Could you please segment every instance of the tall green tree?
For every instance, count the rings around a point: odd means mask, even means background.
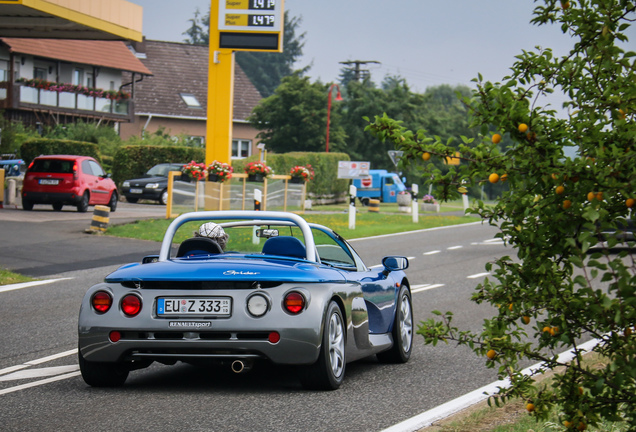
[[[511,385],[490,399],[497,403],[521,397],[531,415],[544,420],[555,404],[562,424],[568,430],[584,430],[604,419],[623,422],[629,430],[636,430],[636,255],[636,242],[625,234],[625,226],[635,220],[633,209],[636,196],[636,66],[626,33],[636,17],[633,0],[537,0],[532,22],[537,25],[557,25],[574,43],[567,55],[557,56],[547,47],[519,53],[511,69],[511,75],[493,83],[478,76],[473,96],[464,100],[481,135],[474,141],[462,135],[454,141],[445,140],[421,130],[414,132],[388,116],[378,115],[367,127],[378,139],[391,141],[405,153],[404,164],[421,163],[424,152],[437,159],[460,152],[464,163],[444,173],[430,165],[429,171],[435,178],[439,198],[457,198],[466,186],[505,181],[510,188],[493,207],[479,201],[471,210],[501,230],[497,235],[517,257],[503,256],[485,267],[493,275],[477,286],[472,300],[494,306],[496,314],[485,321],[481,331],[460,330],[452,324],[453,312],[436,312],[442,319],[425,321],[418,330],[429,344],[452,341],[469,346],[484,359],[484,366],[497,369],[500,377],[510,379]],[[542,106],[541,98],[555,91],[565,94],[567,116],[560,116],[554,109]],[[581,343],[591,339],[596,342],[593,349],[604,361],[601,367],[585,367]],[[557,371],[551,384],[537,384],[534,374],[553,369]],[[521,374],[522,362],[541,362],[541,368],[529,374]],[[578,146],[579,157],[566,157],[565,147]],[[572,352],[572,361],[561,360],[556,354],[567,350]],[[616,246],[630,248],[614,254]],[[615,232],[614,236],[604,237],[603,232]],[[605,238],[599,249],[592,247]]]
[[[186,43],[196,45],[200,45],[209,46],[210,11],[209,9],[207,15],[202,15],[199,9],[197,8],[194,13],[194,17],[189,20],[191,26],[182,34],[188,36],[185,40]]]
[[[291,75],[294,71],[294,65],[302,55],[302,49],[304,45],[305,33],[297,34],[298,28],[303,19],[296,17],[291,18],[287,10],[284,15],[283,53],[247,51],[237,51],[234,58],[264,98],[270,96],[281,82],[283,77]],[[185,39],[186,43],[209,46],[210,20],[210,9],[204,16],[197,7],[193,18],[189,20],[191,25],[183,34],[189,36]],[[302,72],[308,71],[309,67],[305,67]]]
[[[252,126],[261,131],[258,136],[268,149],[280,153],[295,151],[307,151],[318,152],[325,151],[326,143],[327,108],[328,86],[318,82],[310,83],[309,78],[301,76],[300,71],[284,78],[281,83],[270,97],[264,99],[257,105],[248,119]],[[330,133],[330,151],[337,152],[346,151],[345,140],[346,135],[341,125],[339,106],[334,103],[331,110]]]

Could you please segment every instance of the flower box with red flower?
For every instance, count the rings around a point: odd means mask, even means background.
[[[233,170],[232,166],[227,163],[223,163],[215,160],[207,167],[207,171],[208,181],[215,182],[224,182],[228,180],[232,177]]]
[[[295,166],[291,169],[289,174],[291,178],[290,182],[295,183],[303,183],[310,180],[313,180],[314,176],[314,171],[310,164],[306,166]]]
[[[264,178],[272,174],[272,169],[263,162],[259,161],[255,161],[247,164],[244,171],[248,176],[248,181],[263,182]]]
[[[186,165],[182,168],[182,172],[188,176],[196,181],[204,180],[207,174],[207,170],[204,163],[199,163],[192,161]]]

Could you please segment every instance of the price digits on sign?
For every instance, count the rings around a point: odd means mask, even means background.
[[[249,15],[249,19],[248,24],[250,26],[258,26],[273,27],[275,23],[275,15]]]
[[[250,9],[257,9],[274,10],[276,5],[276,1],[274,0],[252,0],[251,2]]]

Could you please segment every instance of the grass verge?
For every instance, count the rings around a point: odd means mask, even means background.
[[[353,231],[349,229],[347,213],[342,213],[316,214],[304,214],[303,218],[309,222],[321,224],[331,228],[347,239],[357,238],[404,232],[436,227],[463,224],[480,220],[479,218],[468,216],[446,216],[428,215],[419,217],[418,223],[413,223],[411,214],[360,213],[356,215],[356,227]],[[133,223],[109,227],[105,234],[112,236],[157,241],[161,241],[165,231],[173,219],[152,219],[139,221]],[[179,230],[174,240],[178,242],[185,240],[198,227],[198,223],[189,228]]]
[[[27,282],[35,280],[35,279],[12,272],[4,269],[0,269],[0,285],[7,285],[19,283]]]
[[[489,432],[541,432],[576,431],[577,428],[566,429],[559,417],[559,411],[554,407],[547,421],[539,421],[525,410],[526,401],[520,400],[513,400],[500,407],[489,407],[485,400],[456,414],[418,431],[419,432],[472,432],[476,431]],[[603,422],[596,427],[590,426],[586,428],[586,432],[623,432],[629,429],[627,425],[613,422]],[[604,367],[606,361],[595,352],[585,355],[583,364],[591,368]],[[536,377],[536,381],[541,385],[550,386],[554,372],[549,372],[541,376]]]

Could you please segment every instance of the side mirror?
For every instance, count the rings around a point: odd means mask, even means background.
[[[408,258],[404,257],[396,256],[387,256],[382,259],[382,264],[384,267],[387,274],[392,271],[403,270],[407,269],[409,266]]]

